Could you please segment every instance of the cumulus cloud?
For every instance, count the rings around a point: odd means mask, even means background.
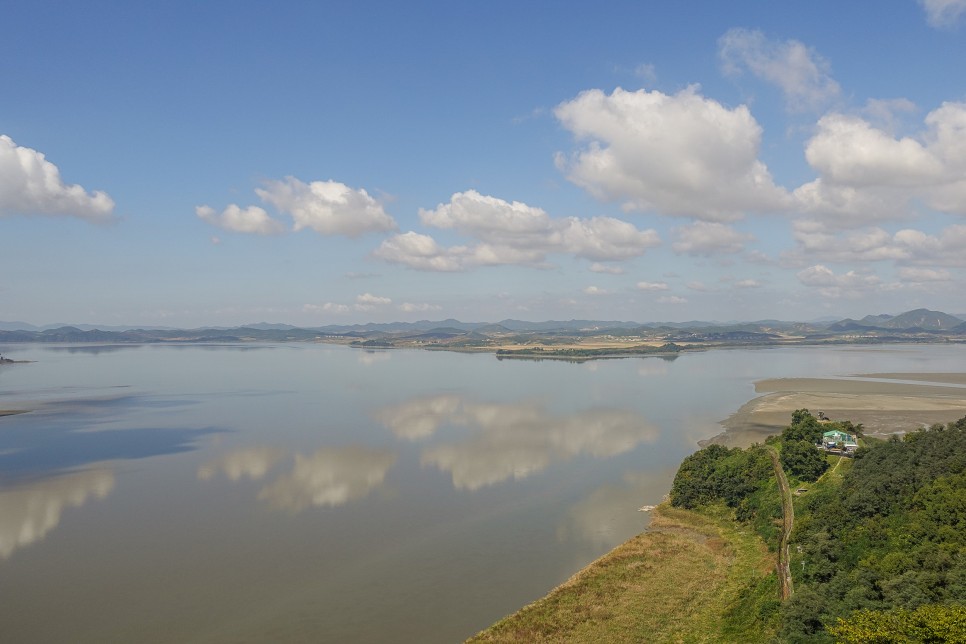
[[[719,55],[726,75],[737,76],[747,70],[757,77],[780,88],[784,95],[788,106],[792,109],[816,109],[826,104],[840,94],[840,86],[829,74],[829,63],[811,49],[796,40],[779,41],[767,39],[760,31],[737,28],[728,31],[719,40]]]
[[[903,282],[909,283],[920,284],[936,282],[947,282],[952,280],[952,275],[948,270],[942,269],[937,270],[933,269],[913,267],[904,267],[899,270],[898,275]]]
[[[800,220],[793,223],[793,236],[797,244],[797,248],[784,256],[786,263],[800,265],[809,260],[819,260],[827,262],[843,263],[861,261],[875,261],[900,260],[908,257],[908,253],[896,244],[893,236],[880,227],[871,227],[844,234],[829,230],[822,222],[813,220]]]
[[[639,281],[636,286],[638,290],[651,291],[664,291],[669,289],[669,285],[664,282],[657,282]]]
[[[9,136],[0,135],[0,215],[54,215],[73,216],[92,222],[106,222],[112,220],[115,203],[107,193],[100,191],[89,193],[79,184],[64,184],[57,166],[47,160],[44,154],[34,149],[17,145]]]
[[[937,28],[953,27],[962,15],[966,14],[966,0],[920,0],[920,4],[924,7],[928,24]]]
[[[966,104],[947,102],[926,116],[923,130],[915,136],[898,137],[858,116],[831,113],[820,119],[815,132],[806,145],[806,159],[820,177],[794,190],[794,196],[798,209],[823,219],[827,225],[842,228],[859,226],[876,221],[902,218],[911,214],[910,201],[917,199],[938,210],[958,214],[966,213]]]
[[[232,203],[220,214],[210,207],[206,205],[195,207],[196,215],[205,222],[228,231],[266,235],[278,234],[284,232],[285,228],[284,224],[271,218],[265,210],[256,206],[251,206],[243,209]]]
[[[833,113],[819,119],[816,133],[807,144],[805,152],[807,161],[829,182],[854,186],[883,185],[915,186],[933,180],[942,173],[942,163],[920,142],[908,137],[897,139],[859,117]]]
[[[674,251],[681,254],[708,256],[718,254],[725,254],[741,252],[746,242],[755,239],[752,235],[741,233],[730,226],[721,223],[700,221],[693,224],[677,228],[674,232],[676,240],[672,245]]]
[[[323,234],[356,237],[369,232],[384,232],[396,229],[396,223],[384,210],[381,204],[362,189],[355,189],[335,181],[314,181],[307,184],[290,176],[280,181],[267,181],[264,188],[256,189],[256,193],[262,200],[291,215],[294,221],[294,231],[309,228]]]
[[[882,281],[876,276],[868,273],[861,273],[851,270],[843,274],[837,274],[824,265],[814,265],[797,273],[798,280],[805,286],[817,288],[822,295],[829,298],[857,297],[870,290],[878,289]]]
[[[318,313],[347,314],[351,309],[348,305],[330,302],[326,302],[320,305],[314,304],[307,304],[302,307],[305,312]]]
[[[423,312],[438,311],[442,310],[442,306],[426,303],[416,303],[404,302],[397,307],[400,311],[409,313],[416,312]]]
[[[576,217],[554,218],[541,209],[518,201],[510,202],[471,190],[454,194],[448,203],[440,204],[433,210],[419,210],[422,224],[435,228],[453,230],[476,240],[476,244],[442,247],[430,236],[412,231],[386,239],[373,254],[386,261],[402,264],[419,270],[442,271],[458,271],[480,266],[513,265],[545,266],[548,254],[567,254],[595,261],[615,261],[640,256],[649,248],[659,245],[661,240],[654,230],[640,230],[630,223],[610,217],[597,217],[582,219]]]
[[[889,261],[901,265],[932,266],[966,266],[966,255],[961,250],[966,247],[966,225],[952,225],[933,235],[914,229],[903,229],[891,234],[880,227],[869,227],[846,234],[834,234],[817,221],[806,220],[794,223],[794,237],[798,245],[796,249],[783,255],[783,264],[802,267],[809,260],[836,263],[870,262]]]
[[[902,251],[904,263],[929,266],[954,266],[961,267],[966,266],[966,255],[963,251],[966,246],[966,225],[953,225],[942,230],[936,235],[931,235],[915,229],[904,229],[897,232],[893,237],[893,242]]]
[[[356,296],[353,305],[343,303],[327,302],[320,304],[307,304],[303,306],[303,311],[314,313],[347,314],[352,310],[364,312],[370,312],[386,306],[392,303],[391,299],[387,297],[378,296],[367,292]]]
[[[279,213],[291,216],[295,232],[307,227],[323,235],[341,235],[354,238],[370,232],[383,232],[396,230],[396,224],[393,218],[386,213],[381,203],[372,197],[363,189],[354,189],[342,183],[331,181],[315,181],[306,183],[290,176],[282,180],[270,180],[255,191],[262,201],[274,207]],[[196,214],[208,223],[231,231],[261,234],[278,234],[286,228],[282,223],[270,217],[264,209],[254,206],[245,208],[232,204],[220,214],[206,205],[197,207]]]
[[[406,233],[400,234],[383,241],[379,247],[373,252],[374,256],[388,262],[400,264],[419,270],[449,272],[464,270],[464,263],[463,258],[469,253],[465,247],[443,248],[430,236],[411,231]]]
[[[585,295],[595,296],[604,295],[610,294],[611,291],[592,285],[584,288],[582,291]]]
[[[711,221],[729,221],[739,219],[746,212],[770,212],[785,209],[789,202],[786,190],[775,185],[767,167],[758,158],[762,130],[745,105],[730,110],[714,100],[701,96],[695,86],[673,95],[642,90],[631,92],[618,88],[609,96],[599,90],[586,91],[555,109],[556,117],[585,147],[569,155],[557,154],[557,165],[571,181],[602,200],[621,202],[626,210],[657,211],[672,215],[683,215]]]
[[[761,283],[759,281],[752,279],[746,279],[744,280],[740,280],[734,283],[734,287],[737,288],[744,289],[757,288],[761,287]]]
[[[390,304],[392,301],[390,298],[378,296],[368,293],[357,295],[355,304],[365,306],[378,306]]]

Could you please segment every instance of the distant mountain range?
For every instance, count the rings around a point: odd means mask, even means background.
[[[872,329],[903,330],[950,331],[964,326],[964,319],[941,312],[924,309],[917,309],[894,316],[883,314],[866,316],[860,320],[846,319],[834,323],[828,326],[828,330],[832,331]]]
[[[835,321],[798,322],[775,320],[762,320],[751,322],[721,322],[703,321],[642,323],[627,321],[578,320],[533,322],[509,319],[495,323],[483,322],[468,323],[453,319],[430,321],[333,325],[310,328],[302,328],[286,324],[257,323],[238,327],[210,327],[195,329],[175,329],[167,327],[136,328],[121,326],[73,325],[49,325],[40,327],[20,322],[0,322],[0,342],[89,342],[106,343],[292,341],[309,341],[342,338],[346,341],[383,339],[425,341],[461,339],[469,341],[495,337],[535,335],[545,336],[590,337],[601,335],[665,335],[669,341],[702,339],[718,341],[767,341],[786,334],[810,340],[855,335],[872,338],[900,338],[904,335],[966,336],[964,317],[926,309],[917,309],[896,315],[869,315],[859,320],[847,318]]]

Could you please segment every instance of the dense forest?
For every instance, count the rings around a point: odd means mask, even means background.
[[[711,445],[684,460],[671,488],[671,505],[697,510],[722,504],[732,509],[736,520],[750,525],[774,548],[783,513],[769,451],[774,449],[797,495],[794,502],[795,522],[790,547],[794,594],[787,602],[765,601],[758,604],[762,624],[772,624],[780,642],[966,642],[966,422],[966,418],[944,426],[938,425],[884,441],[865,439],[853,458],[827,454],[816,448],[824,432],[835,429],[861,436],[861,427],[847,422],[822,422],[806,410],[798,410],[782,434],[745,450]]]

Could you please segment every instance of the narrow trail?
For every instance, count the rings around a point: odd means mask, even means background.
[[[771,447],[767,447],[779,485],[782,498],[783,520],[783,528],[779,539],[777,569],[779,580],[781,601],[789,599],[793,593],[793,589],[789,558],[789,541],[794,524],[794,512],[792,497],[787,478],[781,465],[777,451]]]

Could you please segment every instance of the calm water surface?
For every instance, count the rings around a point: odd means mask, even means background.
[[[636,509],[661,500],[681,459],[754,393],[752,380],[780,376],[829,376],[882,371],[961,371],[966,352],[962,346],[729,350],[689,354],[670,360],[653,357],[583,363],[500,361],[493,356],[419,351],[363,352],[333,345],[285,345],[96,347],[13,345],[0,347],[3,355],[35,363],[0,367],[0,409],[31,409],[31,413],[0,418],[0,640],[7,642],[238,642],[242,641],[457,642],[548,591],[584,565],[646,527],[647,515]]]

